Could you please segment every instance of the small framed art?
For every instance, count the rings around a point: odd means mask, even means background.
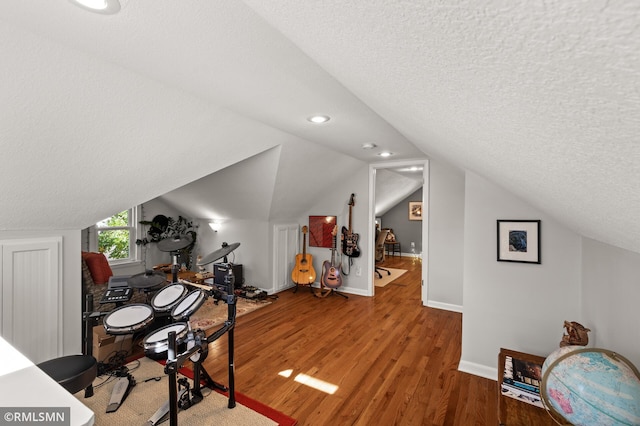
[[[541,220],[497,220],[497,260],[511,262],[532,263],[541,264],[540,228]]]
[[[422,220],[422,202],[409,202],[409,220]]]

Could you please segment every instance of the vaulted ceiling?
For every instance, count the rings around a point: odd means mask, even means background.
[[[445,2],[368,0],[305,2],[286,0],[209,1],[121,0],[122,10],[116,15],[93,14],[64,1],[4,0],[0,6],[0,93],[0,142],[5,160],[0,170],[4,202],[0,208],[1,229],[86,226],[117,210],[168,193],[242,161],[255,161],[271,172],[263,184],[272,186],[272,200],[263,200],[269,218],[278,213],[273,198],[285,198],[295,190],[286,174],[300,171],[281,160],[303,153],[317,153],[320,146],[333,151],[343,167],[334,178],[348,178],[348,166],[377,161],[380,149],[392,150],[395,159],[431,157],[481,175],[506,188],[583,235],[640,253],[640,23],[640,3],[629,1],[562,1],[540,2],[502,0]],[[328,123],[312,126],[306,118],[318,112],[332,117]],[[312,172],[323,156],[307,157]],[[363,143],[377,144],[377,149],[362,150]],[[33,205],[46,206],[46,213],[33,211]],[[277,159],[278,168],[264,158]]]

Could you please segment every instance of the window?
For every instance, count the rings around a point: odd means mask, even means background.
[[[138,224],[138,212],[139,208],[135,207],[116,214],[97,223],[95,227],[96,245],[97,251],[104,253],[111,264],[136,261],[138,256],[137,249],[135,242],[137,238]]]

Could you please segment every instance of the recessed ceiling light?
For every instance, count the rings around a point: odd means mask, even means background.
[[[382,157],[388,157],[393,155],[393,153],[386,151],[384,151],[378,154],[378,155]]]
[[[308,120],[313,123],[318,124],[324,123],[330,120],[330,117],[325,115],[316,115],[309,117]]]
[[[93,12],[103,14],[115,14],[119,12],[121,8],[120,2],[117,0],[68,0],[73,4],[80,7]]]
[[[376,147],[377,147],[377,145],[372,143],[366,143],[362,144],[362,149],[372,149]]]

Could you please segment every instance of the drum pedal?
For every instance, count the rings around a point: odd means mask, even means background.
[[[163,421],[165,417],[169,414],[170,408],[170,402],[168,399],[152,416],[147,422],[144,426],[154,426],[158,424]],[[189,390],[187,389],[183,389],[178,391],[178,402],[182,399],[184,394]]]
[[[183,410],[190,408],[194,403],[190,398],[190,386],[186,378],[180,378],[178,382],[179,391],[184,389],[184,392],[181,392],[178,401],[178,407]]]
[[[108,413],[117,411],[120,406],[124,401],[136,383],[134,377],[127,373],[126,366],[116,374],[120,377],[114,386],[106,411]]]

